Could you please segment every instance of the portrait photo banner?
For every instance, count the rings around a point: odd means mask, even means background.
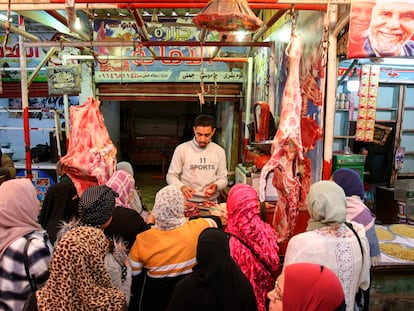
[[[351,3],[347,52],[347,58],[397,57],[401,57],[414,56],[414,0],[352,0]]]

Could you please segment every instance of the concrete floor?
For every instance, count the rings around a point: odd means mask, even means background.
[[[154,204],[155,196],[160,189],[166,185],[165,176],[162,171],[162,166],[137,166],[134,168],[136,185],[141,191],[142,196],[145,204],[148,209],[151,210]]]

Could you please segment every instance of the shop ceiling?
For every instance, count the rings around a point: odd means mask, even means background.
[[[107,19],[130,20],[135,21],[139,28],[142,36],[141,44],[147,47],[155,60],[158,56],[151,47],[155,46],[168,45],[172,46],[181,45],[194,46],[198,45],[211,46],[270,46],[270,42],[263,42],[270,28],[291,9],[311,11],[327,11],[329,5],[339,5],[339,15],[349,15],[350,0],[248,0],[249,6],[258,17],[262,19],[264,25],[252,35],[252,40],[237,42],[223,40],[215,42],[206,42],[202,34],[197,42],[183,42],[149,41],[149,34],[154,27],[183,26],[193,25],[192,18],[205,8],[209,1],[205,0],[154,0],[150,1],[120,0],[115,3],[111,0],[105,0],[101,2],[94,0],[0,0],[0,30],[14,32],[23,36],[25,46],[40,46],[49,47],[68,46],[77,47],[99,45],[99,42],[93,41],[92,22],[98,19]],[[41,35],[57,32],[63,34],[52,41],[47,40]],[[135,45],[136,42],[126,42],[112,42],[113,45]],[[81,30],[77,30],[74,26],[77,16],[82,24]],[[227,56],[216,60],[221,61],[240,61]],[[367,59],[359,61],[363,63],[372,62]],[[408,66],[405,64],[394,64],[400,66]],[[20,24],[24,19],[24,27]],[[343,65],[348,65],[346,60]],[[392,61],[387,64],[392,65]],[[220,55],[216,54],[215,58]]]
[[[58,39],[61,46],[78,46],[100,44],[93,41],[93,32],[89,30],[94,20],[101,19],[111,19],[134,20],[139,28],[141,36],[141,44],[148,47],[153,57],[157,57],[150,47],[160,45],[176,45],[177,42],[150,42],[148,34],[155,23],[159,27],[183,24],[187,26],[192,23],[192,18],[202,10],[209,2],[205,0],[183,0],[145,1],[123,0],[115,2],[108,0],[98,2],[94,0],[40,0],[36,1],[24,0],[0,0],[0,27],[22,35],[26,46],[33,44],[40,46],[58,46],[56,42],[49,42],[42,39],[41,32],[59,32],[64,35]],[[258,17],[262,19],[264,25],[252,35],[254,39],[242,42],[227,42],[223,40],[216,42],[205,42],[204,37],[205,33],[200,35],[200,42],[189,42],[180,44],[214,46],[270,46],[268,42],[262,42],[264,35],[274,24],[280,18],[293,7],[296,10],[308,10],[327,11],[327,3],[345,5],[349,7],[350,0],[295,0],[249,0],[249,6]],[[77,31],[74,25],[77,17],[80,19],[83,29]],[[4,17],[8,17],[11,22],[9,27]],[[132,42],[120,42],[125,45],[132,44]],[[22,21],[20,17],[24,17],[24,29],[22,25]],[[264,14],[267,10],[272,13]]]

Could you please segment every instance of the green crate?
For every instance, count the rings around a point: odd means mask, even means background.
[[[353,166],[364,166],[365,160],[365,155],[349,154],[350,155],[344,154],[334,154],[333,157],[333,165],[337,165],[346,166],[350,165]]]

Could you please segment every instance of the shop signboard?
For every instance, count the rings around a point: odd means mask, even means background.
[[[209,58],[216,53],[218,47],[191,46],[191,42],[199,42],[200,30],[190,23],[184,21],[176,21],[177,25],[165,26],[158,24],[146,23],[151,42],[160,42],[159,46],[146,47],[140,44],[141,40],[140,31],[134,21],[104,20],[96,20],[94,24],[94,39],[98,42],[108,42],[108,46],[101,46],[94,48],[100,57],[95,69],[95,79],[96,83],[115,82],[198,82],[202,79],[206,82],[242,82],[244,79],[242,62],[213,62]],[[222,47],[219,54],[228,57],[246,57],[247,47]],[[220,41],[221,34],[217,32],[209,32],[205,41]],[[133,46],[119,46],[110,42],[121,42],[119,41],[136,42]],[[187,42],[188,44],[174,46],[162,45],[169,42]],[[150,48],[160,59],[154,61]],[[233,40],[226,33],[229,43]],[[109,57],[105,61],[105,56]]]
[[[108,46],[95,47],[96,55],[95,79],[96,83],[127,82],[199,82],[201,77],[206,81],[219,82],[240,83],[244,81],[243,62],[214,62],[208,59],[217,52],[217,47],[191,46],[191,42],[199,42],[200,31],[193,24],[176,21],[180,26],[166,26],[149,24],[148,30],[151,41],[159,41],[161,46],[145,47],[140,45],[141,35],[135,21],[103,20],[96,20],[94,26],[94,41],[109,42]],[[4,46],[0,47],[0,64],[2,75],[2,82],[20,81],[21,77],[20,64],[20,50],[18,46],[18,34],[10,33],[8,40]],[[71,66],[81,64],[75,57],[81,53],[77,47],[66,47],[58,49],[34,78],[33,82],[48,82],[47,66],[62,66],[64,55],[75,55],[65,65]],[[27,68],[28,76],[41,63],[46,56],[48,49],[40,47],[30,47],[26,49]],[[245,57],[248,52],[248,47],[222,47],[217,57]],[[207,41],[220,41],[221,33],[215,32],[209,32],[205,39]],[[41,34],[46,41],[55,41],[55,37],[60,33]],[[114,46],[111,42],[121,42],[119,41],[133,42],[132,46]],[[183,42],[183,45],[175,46],[163,46],[162,42],[167,43],[172,41]],[[161,59],[155,61],[149,49],[150,47]],[[237,40],[227,33],[227,41],[232,42]]]
[[[48,91],[50,95],[61,95],[65,94],[72,95],[79,94],[81,90],[80,83],[80,65],[72,65],[70,66],[51,66],[47,67],[48,85]]]

